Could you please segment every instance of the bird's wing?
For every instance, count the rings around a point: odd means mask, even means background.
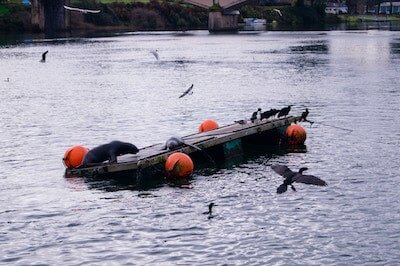
[[[100,10],[95,10],[83,9],[71,7],[64,5],[64,8],[71,11],[77,11],[85,13],[99,13],[102,11]]]
[[[281,17],[282,15],[282,14],[280,10],[278,9],[272,9],[279,14]]]
[[[193,83],[183,94],[178,97],[181,98],[188,94],[193,88]]]
[[[93,10],[83,9],[83,12],[88,13],[99,13],[102,11],[100,10]]]
[[[325,181],[315,176],[311,175],[303,175],[298,173],[298,174],[295,175],[295,177],[293,177],[293,181],[296,182],[300,183],[316,185],[321,186],[326,186],[327,184]]]
[[[151,50],[150,53],[152,53],[155,57],[158,61],[159,60],[159,56],[157,51],[153,50]]]
[[[293,175],[294,173],[294,172],[290,170],[287,166],[281,165],[274,165],[270,167],[277,173],[282,176],[286,178]]]

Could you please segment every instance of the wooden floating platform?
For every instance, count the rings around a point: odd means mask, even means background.
[[[133,155],[130,154],[117,157],[118,163],[105,163],[90,167],[74,169],[66,169],[65,177],[82,176],[90,177],[97,176],[110,176],[112,177],[121,175],[131,178],[134,182],[144,181],[164,175],[164,164],[170,154],[177,152],[182,152],[191,156],[196,166],[198,162],[223,158],[225,159],[241,153],[248,147],[277,145],[282,138],[287,127],[291,124],[300,120],[300,117],[289,116],[284,118],[278,119],[266,120],[253,123],[249,121],[243,124],[236,123],[220,127],[214,130],[201,133],[197,133],[181,137],[186,143],[195,145],[204,151],[204,153],[190,146],[186,146],[172,151],[168,150],[163,150],[164,143],[161,143],[141,148],[137,154]]]

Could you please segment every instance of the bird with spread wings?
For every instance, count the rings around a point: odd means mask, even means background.
[[[84,9],[72,7],[66,6],[64,4],[64,8],[71,11],[75,11],[87,14],[88,13],[97,14],[95,13],[99,13],[102,11],[100,10],[96,10]]]
[[[315,176],[311,175],[305,175],[302,173],[308,169],[307,167],[300,168],[298,172],[294,172],[288,167],[284,165],[274,165],[270,167],[277,173],[285,178],[285,179],[282,185],[280,185],[277,189],[277,194],[281,194],[287,191],[287,187],[291,185],[292,191],[296,191],[295,187],[293,185],[294,182],[316,185],[321,186],[327,186],[327,183],[323,180]]]
[[[181,98],[189,94],[193,94],[193,91],[192,90],[194,85],[192,84],[188,89],[179,96],[179,98]]]

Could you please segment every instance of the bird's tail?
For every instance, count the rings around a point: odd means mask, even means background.
[[[277,188],[277,193],[280,194],[281,194],[287,191],[287,185],[283,184],[281,185]]]

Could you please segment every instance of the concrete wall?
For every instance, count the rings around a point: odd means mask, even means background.
[[[34,29],[40,30],[43,31],[44,29],[45,18],[44,17],[44,6],[43,6],[41,1],[39,0],[32,0],[31,5],[31,23]]]
[[[220,12],[210,12],[209,15],[208,24],[208,28],[210,32],[221,31],[234,31],[238,30],[238,16],[240,15],[227,15],[223,14]]]
[[[68,4],[70,0],[32,0],[31,5],[32,11],[32,23],[33,27],[39,30],[51,33],[57,32],[64,31],[69,28],[70,21],[63,6]]]

